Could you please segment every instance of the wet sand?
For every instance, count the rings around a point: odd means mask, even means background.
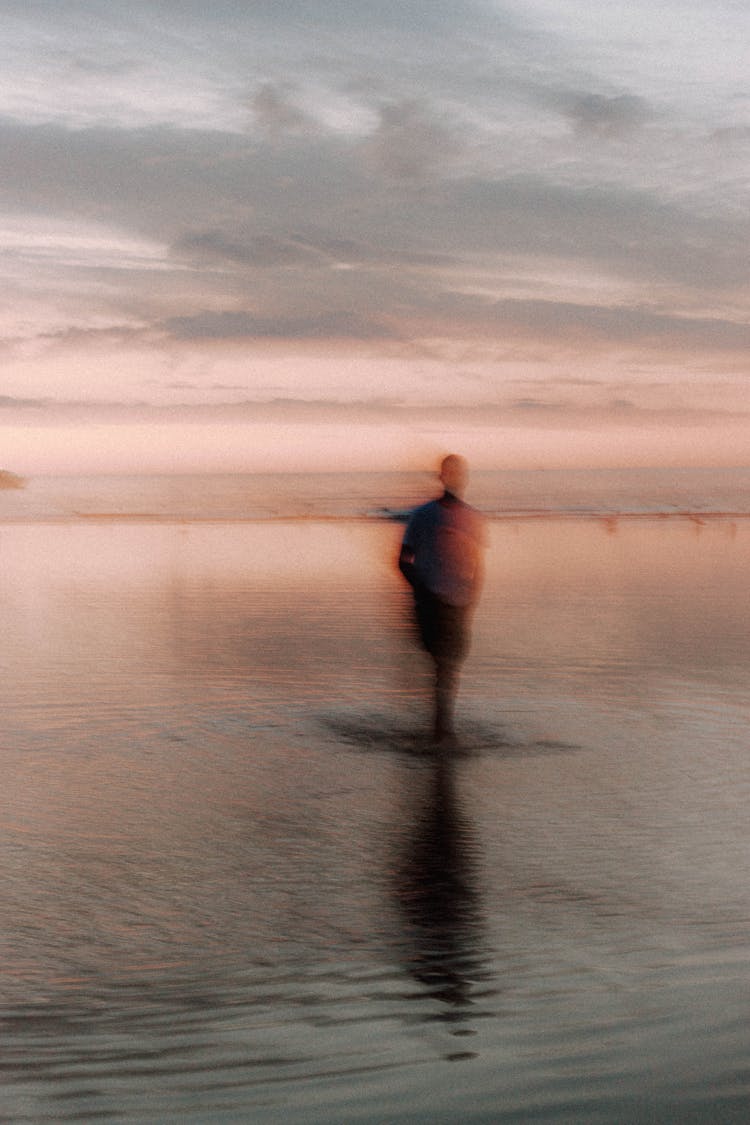
[[[460,746],[448,761],[429,749],[428,672],[413,644],[407,596],[393,568],[399,526],[361,523],[27,525],[0,528],[3,571],[1,897],[2,923],[0,1115],[9,1120],[372,1121],[737,1122],[746,1120],[750,1090],[746,1017],[750,960],[748,688],[750,521],[545,521],[492,524],[487,584],[457,706]]]

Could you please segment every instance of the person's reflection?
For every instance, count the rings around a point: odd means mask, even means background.
[[[476,882],[476,847],[470,824],[461,809],[456,796],[455,764],[445,755],[439,755],[431,765],[421,806],[415,809],[415,826],[397,866],[396,894],[407,934],[407,955],[409,971],[428,990],[427,995],[445,1004],[437,1018],[457,1023],[456,1033],[470,1034],[464,1021],[477,996],[477,984],[486,977],[479,940],[479,899]]]

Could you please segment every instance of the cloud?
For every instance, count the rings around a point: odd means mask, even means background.
[[[442,267],[450,266],[455,259],[447,255],[374,244],[312,230],[307,236],[297,234],[286,237],[248,233],[236,227],[232,232],[215,229],[192,231],[181,236],[170,246],[170,253],[178,257],[188,258],[196,262],[218,262],[252,269],[291,266],[304,266],[311,269],[349,266]]]
[[[587,338],[607,343],[627,344],[642,346],[703,348],[709,350],[746,351],[750,348],[750,324],[714,318],[668,315],[643,307],[611,307],[536,300],[506,300],[492,305],[491,318],[497,317],[497,326],[561,340]]]
[[[362,146],[336,136],[298,137],[281,148],[237,135],[169,128],[135,130],[93,129],[73,131],[50,125],[31,128],[0,121],[0,138],[5,158],[0,200],[8,210],[90,219],[173,245],[179,250],[245,265],[298,262],[316,266],[315,250],[359,249],[358,260],[375,259],[372,247],[396,249],[404,262],[442,259],[462,265],[477,255],[486,263],[488,254],[524,256],[531,262],[555,257],[574,266],[590,262],[616,276],[649,284],[667,281],[699,292],[745,284],[750,223],[739,210],[704,212],[646,189],[557,181],[552,174],[443,177],[452,140],[420,104],[401,104],[387,108],[374,142],[378,175],[362,160]],[[429,290],[433,283],[425,272],[421,281]]]
[[[643,98],[630,94],[622,94],[611,96],[594,93],[582,93],[563,96],[561,100],[561,108],[578,132],[608,139],[622,137],[643,124],[650,116],[649,107]]]
[[[750,125],[743,125],[725,126],[712,131],[709,139],[725,147],[744,147],[750,144]]]
[[[379,0],[378,5],[365,0],[316,0],[313,15],[307,0],[286,0],[282,6],[275,0],[255,0],[245,12],[237,7],[235,0],[222,0],[216,7],[219,17],[258,32],[280,36],[294,44],[300,41],[309,47],[311,32],[324,30],[337,46],[358,46],[363,53],[381,46],[384,39],[392,45],[394,35],[411,43],[437,34],[460,33],[466,26],[484,34],[493,29],[497,32],[518,22],[508,13],[497,12],[492,5],[476,0],[464,0],[459,8],[449,0]],[[205,17],[208,11],[196,0],[188,0],[190,7],[197,18]],[[178,15],[183,11],[181,0],[171,0]]]
[[[568,431],[578,429],[624,427],[637,431],[642,429],[716,427],[750,421],[750,411],[711,409],[689,403],[649,406],[629,399],[615,398],[598,403],[566,401],[529,397],[504,401],[495,398],[466,403],[446,402],[439,399],[423,403],[403,402],[395,398],[304,398],[282,397],[221,401],[210,403],[177,401],[166,404],[64,401],[40,403],[41,409],[34,411],[33,422],[41,426],[103,424],[126,425],[130,423],[168,425],[184,423],[233,425],[312,426],[336,423],[354,428],[361,425],[397,425],[418,433],[422,427],[434,426],[447,431],[454,427],[489,431],[506,428]],[[25,417],[19,405],[18,418]]]
[[[71,70],[96,77],[105,79],[115,77],[134,75],[141,69],[141,65],[133,58],[118,58],[110,60],[101,57],[85,56],[78,57],[69,53],[63,55]]]
[[[497,339],[558,340],[601,348],[623,344],[739,351],[747,345],[747,326],[727,317],[680,315],[679,308],[714,307],[721,296],[746,285],[750,224],[742,213],[696,213],[651,191],[555,182],[550,176],[466,177],[428,181],[403,178],[366,175],[358,142],[335,137],[298,137],[281,148],[241,136],[169,128],[70,130],[50,125],[31,128],[0,121],[6,156],[0,199],[15,214],[54,216],[75,225],[95,218],[99,234],[111,228],[113,248],[134,234],[156,248],[151,278],[132,266],[132,251],[96,267],[82,255],[79,263],[48,255],[44,260],[46,292],[80,292],[83,304],[98,302],[108,322],[153,326],[179,339],[284,338],[399,339],[454,335],[462,341],[475,330]],[[549,261],[571,276],[589,267],[599,276],[643,287],[644,304],[581,305],[571,300],[519,300],[513,274],[520,268],[539,285]],[[414,103],[395,114],[408,132],[428,111]],[[430,131],[427,149],[416,151],[413,175],[435,158],[435,137]],[[473,280],[501,294],[495,301],[471,294]],[[26,285],[39,286],[39,263],[35,260]],[[670,290],[657,307],[663,286]]]
[[[557,412],[567,409],[564,404],[557,402],[553,402],[529,398],[523,398],[512,401],[509,405],[511,410],[524,412],[528,411]]]
[[[671,53],[667,31],[683,20],[673,3],[659,16],[666,47],[664,75],[642,61],[653,40],[614,9],[600,19],[574,2],[569,18],[547,3],[429,0],[299,0],[217,1],[163,0],[119,12],[101,0],[66,5],[14,2],[3,87],[16,118],[0,120],[0,146],[4,153],[0,198],[15,240],[0,257],[0,276],[7,302],[18,301],[2,330],[18,334],[4,390],[24,396],[68,384],[96,392],[117,370],[123,397],[138,397],[144,384],[179,398],[179,383],[235,387],[245,351],[259,357],[280,351],[254,342],[287,340],[306,361],[339,340],[324,386],[366,386],[382,379],[391,388],[403,372],[412,398],[465,391],[468,372],[481,371],[472,393],[503,377],[573,368],[588,376],[631,362],[683,364],[708,384],[721,365],[739,367],[749,339],[743,319],[750,229],[741,188],[746,128],[734,78],[694,68],[720,40],[697,41],[689,67]],[[552,415],[570,391],[558,385],[537,396],[516,385],[513,418]],[[301,362],[298,375],[277,374],[270,365],[258,387],[282,387],[321,369]],[[60,234],[56,241],[42,230],[45,220]]]
[[[194,315],[170,318],[165,321],[163,327],[174,338],[182,340],[227,340],[243,338],[261,338],[297,340],[334,338],[379,339],[391,338],[392,334],[385,325],[375,318],[368,320],[348,312],[332,312],[306,318],[281,317],[277,318],[260,316],[244,312],[221,312],[205,311]]]
[[[175,242],[171,249],[174,254],[200,260],[219,261],[247,267],[260,268],[300,264],[315,265],[321,257],[311,246],[298,239],[276,237],[269,235],[254,235],[243,239],[229,235],[219,230],[207,230],[184,235]]]
[[[476,252],[482,249],[540,257],[545,255],[576,262],[594,262],[617,275],[651,281],[667,280],[694,289],[722,288],[747,282],[746,246],[750,235],[748,219],[732,214],[706,215],[644,189],[635,190],[611,185],[563,184],[545,176],[535,175],[492,179],[466,177],[444,188],[446,211],[451,210],[453,222],[445,224],[446,247]]]
[[[396,180],[420,180],[443,168],[461,152],[461,146],[457,133],[424,104],[414,99],[380,107],[380,121],[375,131],[366,143],[365,151],[372,164],[385,175]]]
[[[533,106],[539,106],[565,118],[571,125],[576,134],[607,140],[614,140],[632,136],[635,131],[656,117],[654,109],[645,97],[627,90],[621,90],[615,93],[580,89],[563,84],[557,85],[528,76],[512,79],[511,88],[523,97]]]
[[[683,351],[693,357],[697,351],[746,354],[750,347],[750,322],[665,312],[644,305],[597,305],[560,301],[516,298],[497,301],[462,293],[446,293],[436,299],[428,321],[435,333],[443,323],[445,336],[467,335],[502,340],[519,339],[588,350],[626,346],[634,348]],[[582,385],[590,384],[591,380],[576,380]]]
[[[270,82],[262,85],[251,98],[251,107],[256,124],[264,131],[273,136],[277,136],[284,133],[314,133],[318,131],[318,127],[312,117],[295,103],[288,87],[281,87]]]

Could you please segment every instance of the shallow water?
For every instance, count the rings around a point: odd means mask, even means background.
[[[750,963],[748,688],[750,522],[547,522],[493,525],[487,584],[458,704],[461,746],[449,761],[434,757],[427,747],[427,673],[413,647],[406,596],[392,567],[399,528],[358,523],[9,525],[0,529],[3,584],[1,840],[0,1115],[4,1120],[415,1122],[739,1122],[748,1119]]]

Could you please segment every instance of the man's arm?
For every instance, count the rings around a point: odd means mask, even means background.
[[[420,517],[419,512],[414,512],[408,520],[403,538],[398,561],[399,569],[411,586],[416,589],[419,584],[416,565],[417,547],[420,540]]]
[[[412,587],[416,587],[417,583],[417,579],[416,570],[414,565],[415,559],[415,553],[413,548],[405,542],[402,545],[398,561],[398,566],[401,572]]]

